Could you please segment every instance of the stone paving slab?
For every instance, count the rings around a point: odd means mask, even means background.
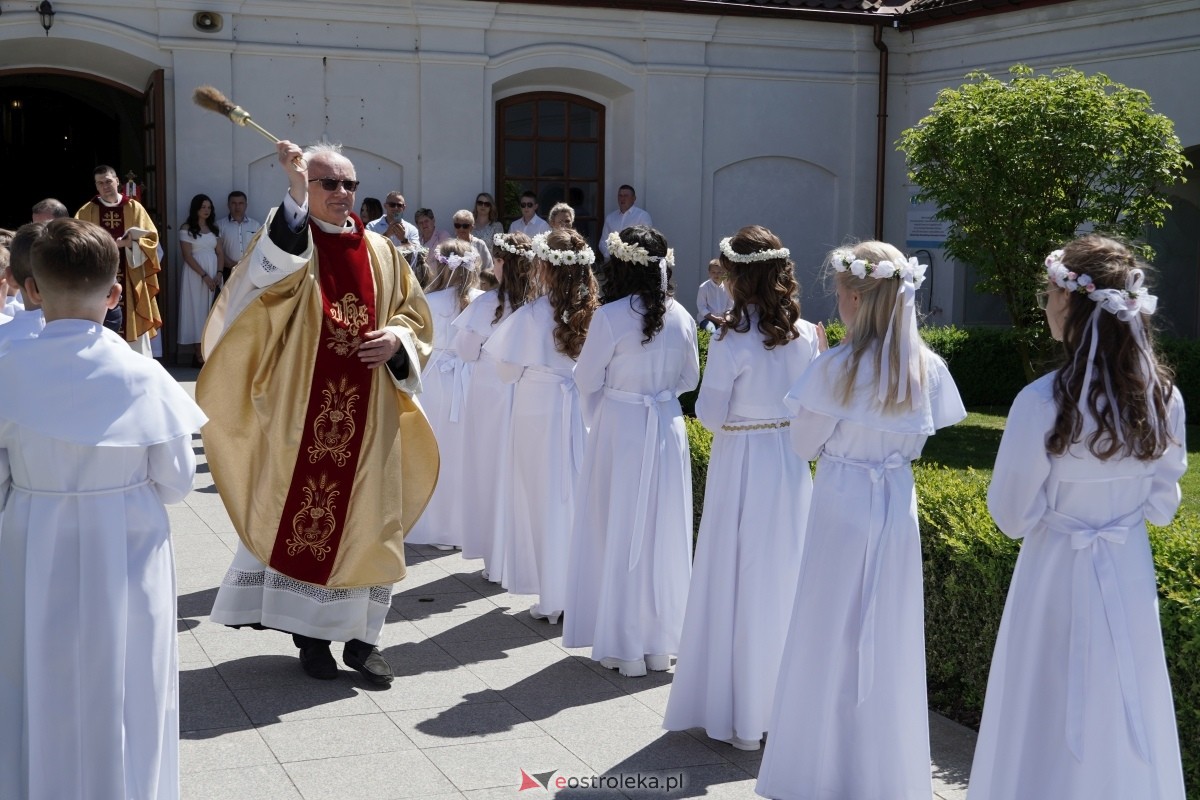
[[[215,592],[236,547],[236,535],[212,484],[198,437],[194,443],[201,467],[192,494],[181,504],[170,507],[179,581],[182,794],[185,800],[326,800],[333,797],[360,800],[527,800],[555,796],[577,800],[664,797],[663,790],[646,788],[651,780],[684,782],[666,797],[751,798],[762,752],[747,753],[707,738],[702,730],[671,733],[660,728],[673,674],[667,671],[629,680],[587,658],[588,650],[562,648],[562,628],[528,616],[535,598],[511,595],[479,576],[480,562],[426,546],[406,547],[409,576],[397,585],[380,646],[398,676],[390,690],[377,690],[344,666],[336,681],[314,681],[302,673],[290,638],[276,632],[227,629],[208,620]],[[934,800],[964,800],[974,733],[937,715],[930,715]],[[194,371],[181,370],[184,388],[193,391]]]

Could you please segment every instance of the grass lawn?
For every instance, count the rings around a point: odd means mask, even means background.
[[[926,442],[921,459],[929,463],[941,464],[954,469],[973,468],[990,476],[1006,420],[1007,407],[978,407],[970,410],[967,418],[955,426],[941,431]],[[1200,514],[1200,425],[1187,425],[1189,468],[1181,481],[1183,499],[1181,510]]]

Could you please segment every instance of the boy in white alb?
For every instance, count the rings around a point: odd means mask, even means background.
[[[46,223],[35,222],[26,224],[19,228],[9,246],[10,254],[9,270],[13,281],[18,285],[24,287],[26,281],[32,279],[32,269],[30,253],[33,242],[41,235]],[[16,311],[10,323],[0,327],[0,343],[10,338],[25,338],[38,336],[45,324],[44,316],[39,304],[26,291],[25,296],[24,308]]]
[[[703,282],[698,289],[696,318],[698,327],[711,333],[715,332],[722,323],[732,304],[730,295],[724,284],[726,275],[719,259],[714,259],[709,262],[708,269],[709,280]]]
[[[26,282],[26,293],[43,307],[48,325],[36,338],[11,339],[0,346],[0,385],[21,388],[0,393],[0,507],[5,512],[0,542],[0,743],[0,798],[132,798],[161,800],[179,797],[178,714],[174,563],[165,504],[181,501],[190,489],[195,467],[190,435],[206,421],[203,412],[155,361],[142,357],[102,324],[106,311],[120,300],[117,245],[102,227],[80,220],[59,218],[48,224],[32,246],[33,280]]]

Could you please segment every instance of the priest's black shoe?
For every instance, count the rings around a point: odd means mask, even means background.
[[[329,641],[316,639],[299,635],[293,634],[293,641],[299,649],[299,657],[302,668],[307,675],[316,679],[329,680],[336,678],[339,671],[335,660],[330,650]]]
[[[393,670],[377,648],[357,639],[346,642],[343,654],[343,661],[346,665],[362,674],[367,681],[378,686],[389,686],[393,680]]]

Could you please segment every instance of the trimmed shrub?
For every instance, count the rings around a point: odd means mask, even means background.
[[[685,420],[691,456],[691,467],[693,502],[693,529],[694,537],[698,532],[704,504],[707,471],[710,459],[713,434],[694,417],[685,416]]]
[[[701,383],[703,379],[703,373],[706,363],[708,347],[712,334],[702,329],[697,331],[699,355],[699,361],[701,372]],[[680,395],[679,400],[684,415],[690,418],[695,416],[695,404],[698,396],[699,388],[699,382],[695,390]]]

